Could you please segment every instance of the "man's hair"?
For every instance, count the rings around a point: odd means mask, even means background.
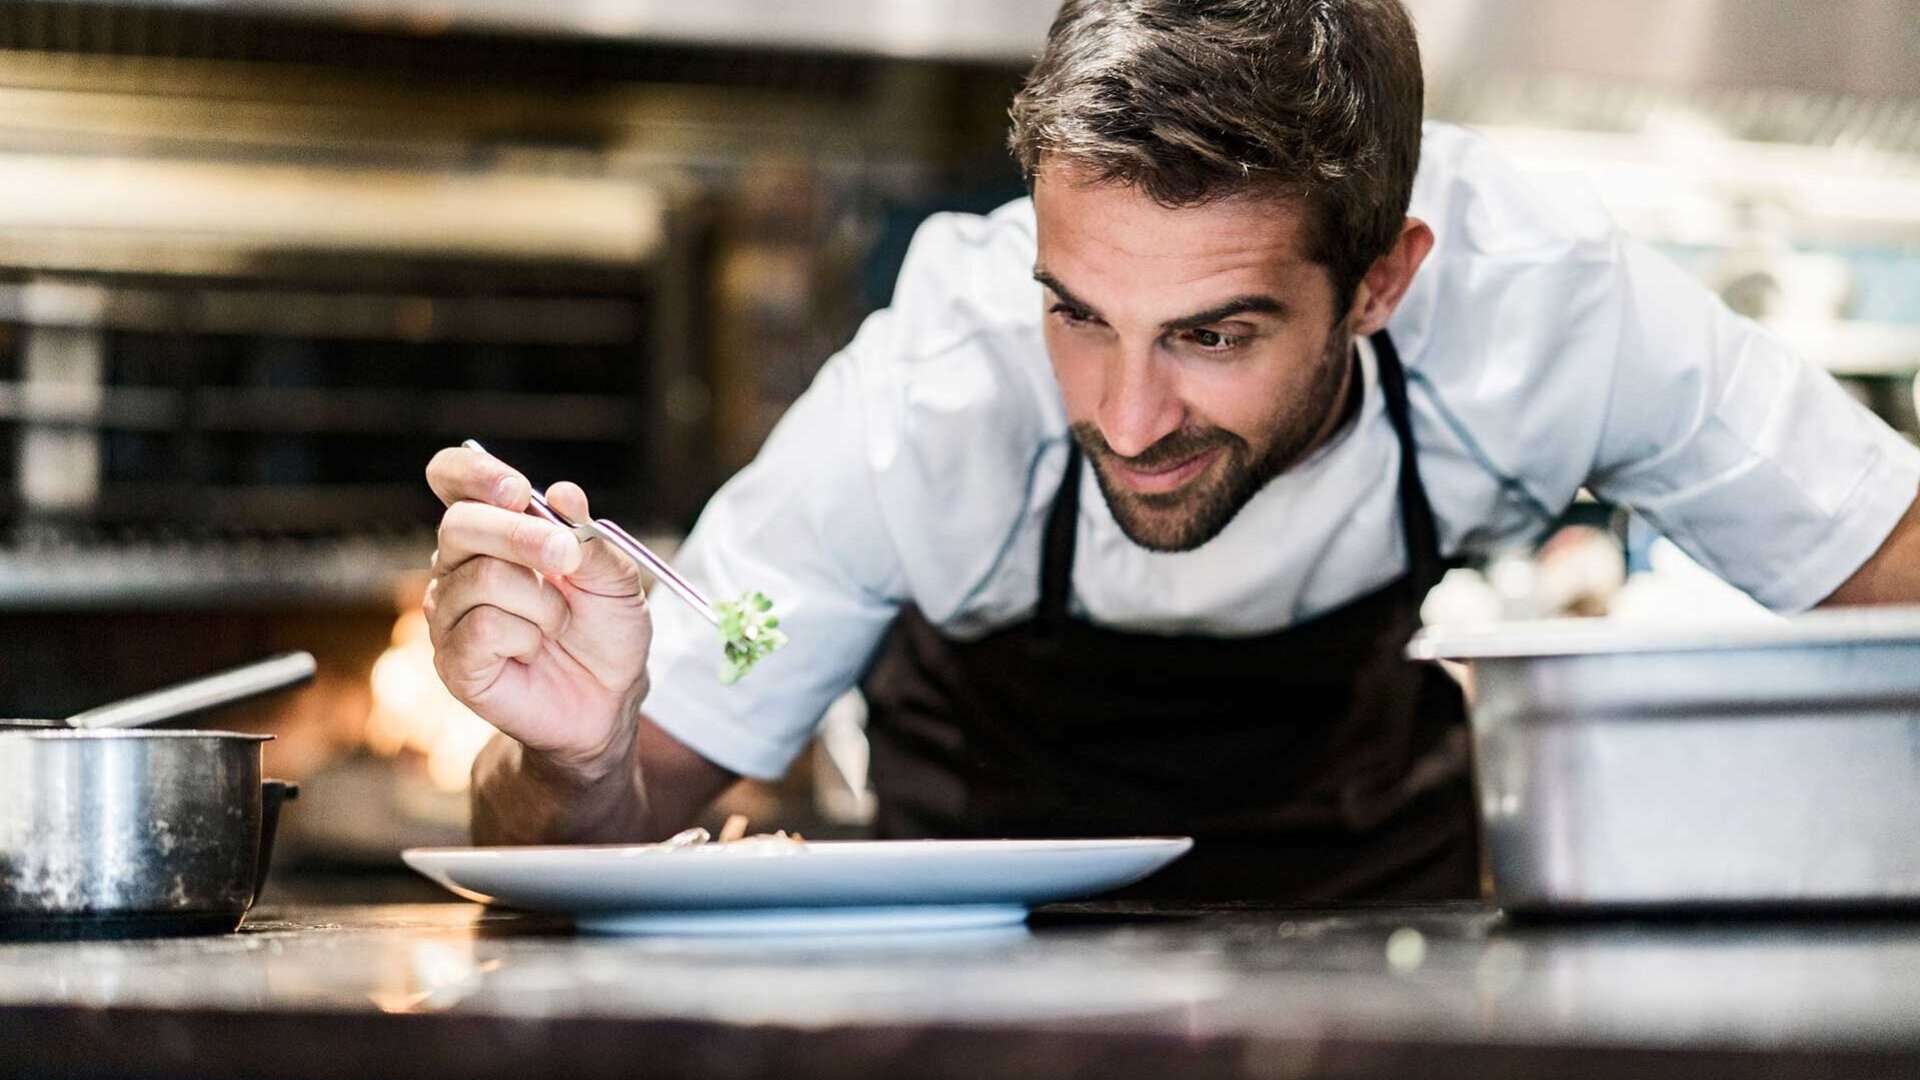
[[[1419,154],[1423,98],[1420,56],[1411,21],[1400,0],[1065,0],[1049,32],[1045,50],[1012,104],[1010,146],[1030,182],[1042,164],[1065,163],[1092,181],[1132,186],[1164,206],[1193,206],[1232,196],[1272,194],[1306,200],[1308,257],[1328,267],[1336,292],[1336,318],[1342,317],[1368,267],[1390,249],[1404,222]]]

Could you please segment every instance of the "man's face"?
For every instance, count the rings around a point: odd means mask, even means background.
[[[1196,207],[1170,209],[1127,187],[1076,182],[1070,172],[1042,170],[1033,185],[1038,224],[1037,278],[1046,288],[1045,336],[1074,437],[1089,458],[1115,518],[1132,541],[1158,552],[1191,550],[1216,536],[1260,488],[1324,439],[1335,424],[1351,369],[1349,323],[1336,306],[1329,271],[1303,254],[1304,208],[1297,200],[1269,198],[1228,199]]]

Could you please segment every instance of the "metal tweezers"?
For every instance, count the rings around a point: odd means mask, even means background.
[[[616,523],[606,518],[598,518],[588,522],[576,524],[552,508],[535,484],[533,488],[528,513],[573,531],[581,540],[598,539],[614,547],[651,573],[710,623],[718,626],[719,618],[705,597],[658,556]],[[468,439],[462,443],[463,447],[496,457],[476,440]]]

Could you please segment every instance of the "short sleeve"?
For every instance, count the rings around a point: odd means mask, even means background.
[[[1920,451],[1848,395],[1828,372],[1794,353],[1770,331],[1735,313],[1667,258],[1636,241],[1623,238],[1608,272],[1621,304],[1605,418],[1588,484],[1597,495],[1632,506],[1703,565],[1775,610],[1804,610],[1830,595],[1877,550],[1920,491]]]
[[[999,567],[1025,520],[1035,469],[1054,429],[1065,429],[1039,335],[1030,210],[1020,202],[990,216],[935,214],[914,235],[889,308],[874,314],[784,416],[752,463],[713,497],[674,563],[716,599],[756,588],[771,597],[790,641],[732,687],[717,679],[720,649],[711,627],[668,593],[655,592],[649,718],[709,760],[743,775],[774,778],[799,754],[830,702],[857,684],[901,607],[910,600],[942,626],[957,617]]]
[[[665,589],[652,592],[655,631],[649,667],[652,689],[643,710],[652,721],[716,764],[747,777],[777,778],[800,751],[831,701],[855,683],[898,608],[902,587],[894,547],[875,502],[873,479],[862,458],[867,422],[856,362],[860,353],[889,347],[892,312],[873,314],[847,349],[831,360],[781,420],[753,462],[715,494],[675,559],[675,568],[716,601],[755,588],[771,598],[790,642],[730,687],[719,682],[720,645],[711,626]]]

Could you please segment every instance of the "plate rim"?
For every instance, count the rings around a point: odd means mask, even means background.
[[[1056,850],[1059,844],[1081,849],[1147,849],[1176,846],[1182,854],[1192,849],[1195,840],[1189,835],[1157,836],[1076,838],[979,838],[957,839],[839,839],[802,841],[810,853],[845,856],[855,849],[904,854],[937,845],[944,849],[1003,852]],[[661,842],[629,844],[419,846],[402,849],[401,856],[407,860],[417,857],[436,861],[447,857],[511,855],[516,858],[538,859],[577,855],[586,852],[682,854],[697,850],[717,852],[738,851],[743,856],[765,857],[751,849],[715,844],[686,848],[668,848]]]
[[[1195,845],[1191,836],[930,841],[809,841],[810,849],[798,862],[825,872],[829,879],[882,878],[935,870],[942,863],[965,874],[986,873],[993,879],[1010,870],[994,868],[1010,858],[1033,873],[1038,864],[1097,862],[1108,869],[1087,882],[1088,868],[1066,872],[1076,883],[1065,889],[1053,886],[1019,888],[991,898],[973,897],[959,903],[1016,903],[1024,906],[1098,893],[1152,876],[1186,855]],[[482,904],[573,915],[589,910],[668,910],[675,906],[655,897],[632,897],[627,905],[531,898],[518,882],[553,875],[571,877],[646,872],[644,868],[678,868],[667,879],[719,875],[729,881],[768,866],[768,857],[759,846],[736,849],[732,856],[697,855],[656,845],[551,845],[539,847],[421,847],[402,850],[403,863],[415,872],[461,898]],[[808,907],[949,905],[953,898],[851,899],[840,896],[797,901],[789,906]],[[762,899],[747,897],[725,902],[695,902],[694,910],[755,910],[771,906]],[[1116,858],[1132,868],[1115,877],[1110,871]],[[772,860],[783,868],[797,867],[794,859],[777,855]]]

